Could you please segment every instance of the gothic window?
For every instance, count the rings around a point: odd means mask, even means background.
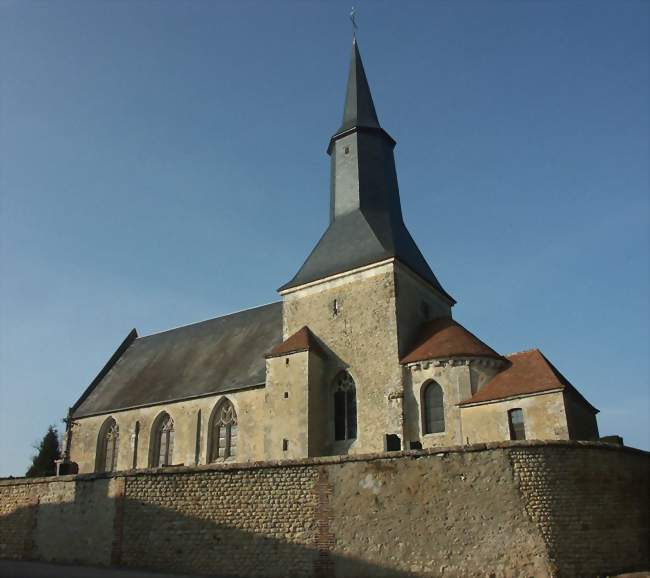
[[[444,402],[444,396],[442,388],[438,383],[431,381],[424,388],[422,396],[424,434],[440,433],[445,431]]]
[[[508,410],[508,417],[510,436],[511,440],[526,440],[523,410],[519,408]]]
[[[111,417],[105,421],[100,430],[98,441],[98,448],[96,458],[96,471],[103,472],[111,472],[117,470],[117,461],[119,445],[119,428],[115,420]]]
[[[357,433],[356,389],[354,379],[346,372],[341,372],[334,381],[334,437],[336,441],[356,439]]]
[[[214,462],[220,460],[224,460],[237,455],[238,430],[237,417],[233,404],[227,399],[223,399],[216,407],[213,413],[211,421],[210,432],[211,445],[209,454],[209,461]]]
[[[159,467],[171,465],[173,459],[174,439],[175,435],[173,418],[164,411],[156,420],[152,429],[152,439],[153,443],[152,448],[151,467]]]

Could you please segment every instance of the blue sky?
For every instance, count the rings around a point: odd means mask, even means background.
[[[25,473],[34,443],[64,415],[133,326],[142,335],[278,299],[275,289],[291,278],[325,228],[328,217],[328,139],[340,122],[351,40],[348,2],[68,1],[64,2],[0,1],[0,475]],[[598,409],[601,435],[620,433],[630,445],[649,448],[648,284],[649,154],[648,2],[548,1],[544,2],[358,2],[359,43],[381,123],[398,142],[396,156],[405,220],[442,284],[458,301],[454,317],[503,354],[538,346]]]

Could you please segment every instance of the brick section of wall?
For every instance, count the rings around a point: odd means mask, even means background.
[[[314,578],[329,578],[334,576],[334,565],[332,557],[332,552],[335,546],[335,537],[330,530],[332,519],[332,512],[330,504],[332,489],[328,476],[328,469],[321,466],[318,470],[318,477],[316,485],[317,506],[316,515],[318,532],[316,542],[316,546],[318,550],[318,557],[314,564]]]
[[[484,576],[580,577],[648,568],[648,453],[594,443],[556,442],[517,442],[406,452],[249,464],[235,464],[26,480],[0,480],[0,557],[41,559],[103,565],[112,563],[178,572],[249,577],[389,577],[394,578]]]
[[[115,480],[114,494],[115,504],[115,512],[113,522],[113,540],[111,554],[111,565],[120,565],[122,561],[122,548],[124,529],[124,516],[126,488],[126,478],[120,478]]]
[[[23,552],[22,559],[29,559],[33,556],[34,546],[38,515],[38,509],[40,500],[38,496],[33,496],[28,499],[26,510],[26,519]]]

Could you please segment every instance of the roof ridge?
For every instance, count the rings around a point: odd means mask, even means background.
[[[504,357],[508,358],[512,356],[519,355],[527,353],[531,353],[536,351],[543,355],[541,351],[538,347],[535,347],[528,349],[514,352],[506,354],[505,355]]]
[[[139,336],[136,341],[169,332],[179,329],[215,320],[224,318],[241,313],[282,303],[282,301],[274,301],[268,303],[235,311],[218,316],[212,317],[186,324],[177,326],[145,335]]]

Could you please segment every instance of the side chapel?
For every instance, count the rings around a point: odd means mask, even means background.
[[[500,354],[452,318],[453,299],[442,286],[406,228],[402,216],[391,136],[380,126],[356,41],[353,45],[342,124],[330,140],[327,151],[331,161],[330,221],[327,229],[294,277],[279,289],[281,301],[143,337],[134,328],[71,409],[67,421],[65,464],[83,473],[231,461],[241,462],[389,451],[518,439],[598,439],[596,410],[538,349],[507,355]]]

